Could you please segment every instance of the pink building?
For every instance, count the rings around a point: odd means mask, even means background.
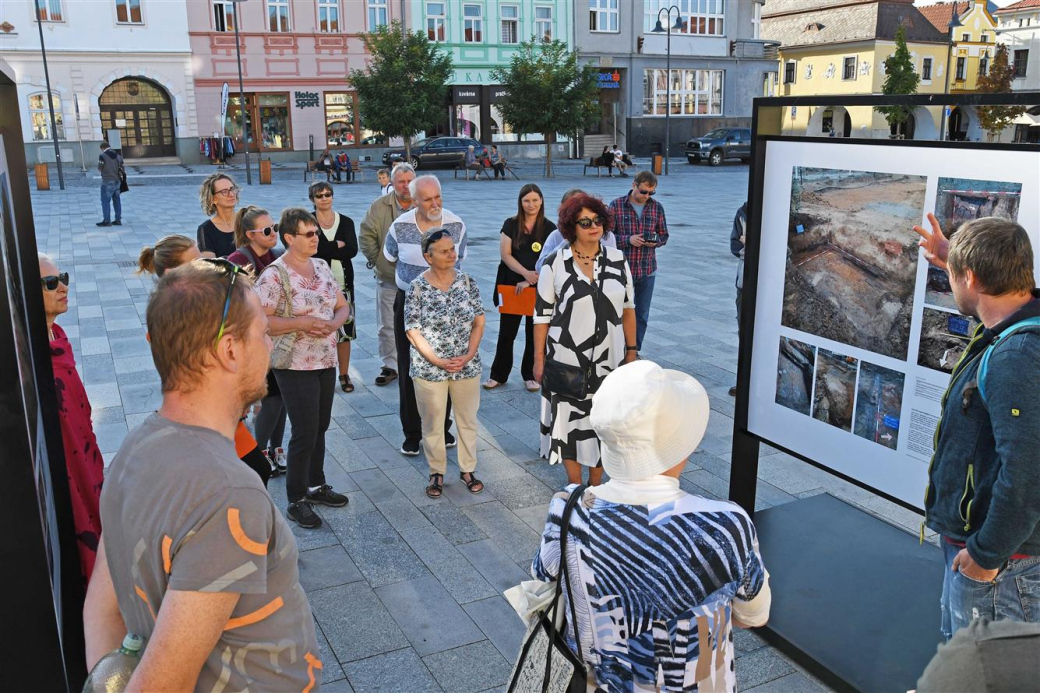
[[[359,34],[401,18],[402,3],[395,0],[249,0],[237,3],[245,96],[246,122],[250,150],[275,160],[306,160],[312,137],[316,153],[327,145],[352,149],[382,146],[382,137],[360,129],[356,95],[346,83],[349,70],[364,67],[366,54]],[[231,91],[223,133],[233,138],[239,152],[243,144],[234,26],[234,4],[229,0],[194,0],[187,4],[199,136],[221,135],[221,90],[226,81]]]

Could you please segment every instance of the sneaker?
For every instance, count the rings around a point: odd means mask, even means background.
[[[310,503],[304,500],[289,504],[287,511],[288,518],[294,521],[302,528],[316,528],[320,527],[322,523],[321,518],[314,512]]]
[[[122,224],[121,220],[118,219],[114,221],[113,220],[112,225],[117,226],[121,226]]]
[[[282,473],[278,468],[271,456],[270,451],[264,450],[263,454],[269,465],[271,469],[271,476],[273,477],[277,476]]]
[[[398,378],[398,374],[396,370],[384,367],[383,367],[380,374],[376,377],[374,382],[376,386],[384,386]]]
[[[448,431],[446,431],[444,436],[446,448],[452,448],[457,447],[457,441],[453,434]]]
[[[107,221],[96,222],[96,226],[101,227],[107,227],[112,226],[112,223]]]
[[[316,491],[306,493],[306,501],[313,504],[319,504],[334,507],[343,507],[347,505],[349,501],[348,497],[342,494],[336,493],[328,484],[324,484]]]
[[[417,456],[420,452],[420,441],[415,441],[405,440],[399,451],[402,455],[409,456]]]
[[[734,397],[736,396],[737,392],[737,388],[738,387],[734,386],[730,388],[728,392],[729,396]]]
[[[286,473],[287,468],[286,465],[286,454],[283,448],[279,447],[275,451],[274,461],[276,469],[282,474]]]
[[[533,392],[538,392],[541,388],[540,384],[534,380],[526,380],[525,383],[525,387],[528,391]]]

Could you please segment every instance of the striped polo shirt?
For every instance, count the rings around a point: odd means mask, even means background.
[[[402,214],[390,226],[385,240],[383,252],[388,261],[396,262],[396,285],[402,291],[408,291],[412,281],[429,267],[422,253],[421,242],[422,233],[416,222],[416,211],[413,209]],[[442,218],[440,223],[448,230],[456,246],[458,254],[457,268],[461,266],[461,262],[466,256],[467,246],[465,225],[459,217],[446,209],[442,209]]]

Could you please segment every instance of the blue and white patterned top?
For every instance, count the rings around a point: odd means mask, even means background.
[[[568,591],[573,590],[583,658],[594,670],[598,691],[734,691],[736,687],[731,629],[733,600],[751,601],[767,584],[754,527],[745,512],[736,504],[685,494],[671,501],[650,505],[619,504],[596,498],[593,487],[574,508],[568,535]],[[561,514],[574,484],[552,500],[540,547],[530,573],[539,580],[555,580],[560,566],[559,537]],[[574,630],[567,613],[567,640],[574,648]]]
[[[397,263],[395,277],[397,286],[401,291],[408,292],[412,281],[429,267],[422,253],[421,244],[422,233],[416,222],[416,211],[412,209],[402,214],[390,225],[384,244],[383,253],[387,260]],[[466,257],[467,249],[466,228],[460,217],[443,208],[441,223],[449,232],[454,242],[458,254],[456,268],[460,269],[462,260]]]
[[[413,282],[405,298],[404,311],[405,330],[418,330],[427,341],[435,354],[440,358],[449,359],[465,355],[468,351],[475,319],[484,312],[476,281],[461,271],[457,271],[455,279],[447,291],[434,287],[422,273]],[[414,346],[410,346],[410,377],[433,382],[479,377],[482,371],[479,353],[459,371],[453,373],[434,365],[424,358]]]

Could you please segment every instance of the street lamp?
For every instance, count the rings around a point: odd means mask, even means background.
[[[959,20],[956,1],[952,3],[952,9],[951,20],[948,24],[948,54],[944,79],[944,95],[949,94],[949,86],[952,55],[952,50],[954,42],[954,30],[964,25]],[[946,139],[948,124],[948,113],[949,106],[944,104],[941,117],[940,142]]]
[[[666,120],[664,168],[665,175],[669,174],[670,142],[670,121],[671,99],[670,42],[671,30],[682,30],[681,13],[677,6],[673,5],[667,8],[663,8],[659,10],[657,22],[651,33],[666,33],[666,70],[667,74],[666,97]],[[673,27],[670,22],[672,10],[676,12],[676,20]],[[662,24],[661,18],[663,13],[668,22],[667,30]]]
[[[53,102],[53,94],[51,90],[44,38],[42,26],[43,21],[38,3],[34,2],[36,17],[39,29],[41,52],[47,92],[47,102],[49,110],[51,134],[54,146],[59,184],[60,190],[64,191],[65,189],[62,164]]]
[[[246,103],[245,99],[239,33],[239,16],[237,8],[239,4],[247,0],[231,0],[233,8],[233,16],[238,74],[240,90],[240,117],[243,146],[245,154],[245,163],[247,184],[252,185],[249,152],[249,134],[246,129]]]

